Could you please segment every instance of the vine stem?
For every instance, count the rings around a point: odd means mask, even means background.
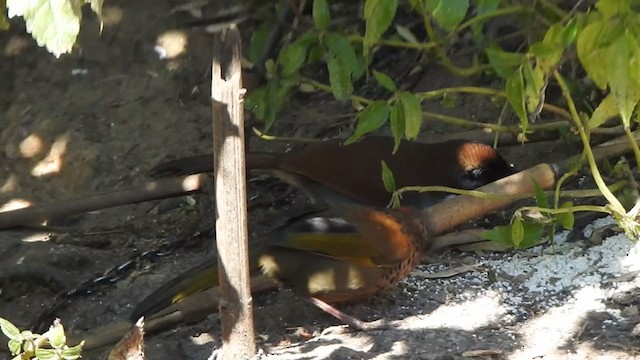
[[[570,93],[565,81],[558,71],[554,70],[553,74],[557,81],[567,104],[573,120],[581,138],[594,181],[604,196],[613,208],[614,211],[622,215],[626,213],[624,207],[611,191],[609,190],[600,173],[598,168],[591,148],[589,142],[588,136],[581,121]]]
[[[467,28],[472,26],[477,23],[485,21],[492,18],[501,16],[508,15],[520,12],[526,12],[531,11],[527,8],[522,6],[513,6],[511,7],[499,9],[476,16],[469,20],[461,24],[455,29],[456,31],[451,33],[448,38],[450,38],[455,34]]]
[[[445,192],[453,194],[462,195],[466,195],[476,197],[489,199],[502,198],[513,198],[513,195],[493,194],[475,190],[466,190],[460,189],[444,186],[407,186],[397,190],[393,194],[393,196],[401,196],[405,192]]]
[[[527,206],[519,208],[514,215],[514,217],[518,216],[522,216],[522,213],[526,211],[536,211],[542,213],[553,215],[566,213],[583,212],[599,212],[606,213],[612,216],[612,210],[605,206],[587,205],[580,205],[564,208],[557,208],[553,209],[534,206]]]
[[[376,45],[381,45],[393,47],[422,50],[429,50],[434,48],[439,45],[435,42],[415,43],[396,40],[386,40],[382,39],[377,41]],[[348,40],[353,41],[364,42],[364,36],[357,34],[352,34],[347,37]]]
[[[551,1],[547,0],[539,0],[543,6],[547,8],[551,11],[555,13],[555,15],[562,18],[568,15],[565,11],[564,11],[557,5]]]
[[[443,186],[408,186],[397,190],[393,194],[393,196],[400,196],[405,192],[415,191],[416,192],[445,192],[460,195],[466,195],[475,197],[491,199],[494,198],[510,198],[523,199],[530,198],[531,194],[506,195],[487,193],[475,190],[467,190],[459,189]],[[600,189],[586,189],[584,190],[573,190],[554,192],[556,191],[545,191],[545,195],[553,195],[558,194],[558,198],[579,198],[598,197],[603,195]],[[608,187],[612,191],[618,191],[628,184],[628,181],[620,181]]]
[[[487,129],[494,131],[513,133],[518,133],[522,132],[521,128],[516,126],[497,125],[490,123],[478,122],[456,117],[429,112],[422,111],[422,116],[426,119],[436,120],[450,124],[465,127]],[[564,129],[570,127],[570,124],[565,121],[557,121],[544,124],[528,126],[530,130],[546,131]],[[301,77],[300,80],[301,82],[312,86],[331,94],[332,90],[330,86],[309,78]],[[357,95],[350,95],[350,100],[353,101],[365,104],[369,104],[374,101]]]
[[[256,136],[261,139],[267,141],[289,142],[310,143],[314,143],[321,142],[324,140],[312,138],[288,137],[277,136],[266,134],[253,126],[252,130]]]
[[[470,86],[462,86],[460,87],[456,87],[444,88],[425,92],[415,93],[421,100],[440,97],[450,93],[468,93],[482,95],[494,96],[506,98],[506,92],[490,88]],[[560,116],[571,121],[572,118],[568,111],[552,104],[544,103],[542,109]]]

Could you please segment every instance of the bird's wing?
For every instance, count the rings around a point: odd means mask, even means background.
[[[410,257],[415,249],[414,242],[412,238],[416,234],[408,235],[403,223],[406,219],[407,214],[403,213],[398,210],[380,209],[371,208],[359,205],[347,204],[341,204],[340,209],[344,214],[344,218],[356,227],[359,234],[366,240],[368,248],[372,249],[371,254],[371,261],[379,265],[387,265],[392,266]]]
[[[269,246],[274,246],[312,252],[322,255],[363,266],[376,267],[385,267],[397,265],[411,255],[412,247],[411,239],[403,232],[402,225],[385,211],[363,206],[341,206],[340,209],[349,208],[345,213],[345,219],[341,218],[318,217],[304,220],[282,229],[269,242]]]

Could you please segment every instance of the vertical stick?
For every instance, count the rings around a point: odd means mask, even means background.
[[[214,167],[216,210],[216,231],[221,293],[220,307],[223,340],[223,359],[248,359],[254,356],[256,351],[252,313],[252,298],[250,288],[248,253],[247,209],[243,110],[242,101],[243,93],[241,75],[241,42],[237,27],[233,26],[228,30],[217,33],[214,42],[214,52],[212,64],[212,108]]]

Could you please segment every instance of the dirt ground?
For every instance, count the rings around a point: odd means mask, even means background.
[[[211,35],[187,28],[187,52],[173,60],[160,59],[154,49],[158,38],[191,17],[183,13],[171,13],[178,2],[165,0],[105,1],[105,26],[101,35],[94,17],[87,16],[75,52],[57,59],[36,45],[17,20],[9,32],[0,34],[0,180],[0,204],[19,199],[36,204],[145,183],[147,170],[164,159],[209,152],[211,139],[209,94]],[[205,215],[209,207],[208,195],[202,194],[92,212],[51,224],[68,230],[58,234],[32,230],[0,231],[0,314],[22,328],[49,325],[54,316],[60,318],[68,331],[84,331],[126,316],[144,296],[177,273],[203,260],[212,243],[212,225]],[[508,324],[498,322],[476,328],[412,326],[423,315],[433,313],[450,300],[456,285],[422,279],[418,290],[413,280],[365,303],[343,307],[346,312],[367,321],[386,318],[400,325],[399,329],[360,334],[340,334],[337,321],[283,290],[254,298],[257,339],[265,357],[308,359],[458,359],[468,350],[499,349],[498,358],[508,358],[524,345],[516,329],[538,313],[532,306],[527,315]],[[273,134],[306,137],[325,137],[343,134],[353,124],[338,115],[352,112],[350,106],[337,103],[325,94],[297,96],[279,121]],[[203,359],[220,343],[217,314],[204,321],[147,338],[147,359]],[[581,332],[570,345],[540,354],[544,358],[629,357],[637,355],[638,340],[619,328],[601,327],[601,321],[585,321]],[[579,150],[578,144],[554,141],[523,148],[504,149],[505,157],[522,168],[538,162],[558,160]],[[424,104],[426,110],[479,120],[494,121],[501,109],[484,98],[460,97],[452,109],[436,102]],[[250,213],[250,230],[254,236],[280,224],[290,213],[307,205],[305,199],[298,194],[277,207],[261,207]],[[421,75],[414,88],[421,91],[487,80],[455,78],[432,63]],[[283,192],[283,187],[272,181],[263,179],[251,183],[252,195],[265,199]],[[280,151],[291,145],[252,140],[252,149]],[[424,127],[427,139],[452,129],[429,121]],[[398,63],[388,59],[379,63],[389,75],[398,75]],[[474,254],[453,253],[446,256],[447,262],[460,262]],[[599,346],[595,340],[606,337],[619,346]],[[416,58],[398,56],[408,69]],[[102,357],[100,351],[84,354],[88,360]],[[505,218],[497,214],[484,224]],[[250,27],[246,24],[244,38],[248,40]],[[59,165],[60,172],[47,172]]]

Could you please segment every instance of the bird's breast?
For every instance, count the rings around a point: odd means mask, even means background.
[[[324,266],[319,267],[310,263],[288,279],[280,279],[283,283],[288,284],[298,293],[318,298],[326,302],[350,302],[362,300],[384,291],[395,285],[407,275],[417,264],[420,258],[412,256],[394,266],[382,267],[370,267],[323,258]]]

